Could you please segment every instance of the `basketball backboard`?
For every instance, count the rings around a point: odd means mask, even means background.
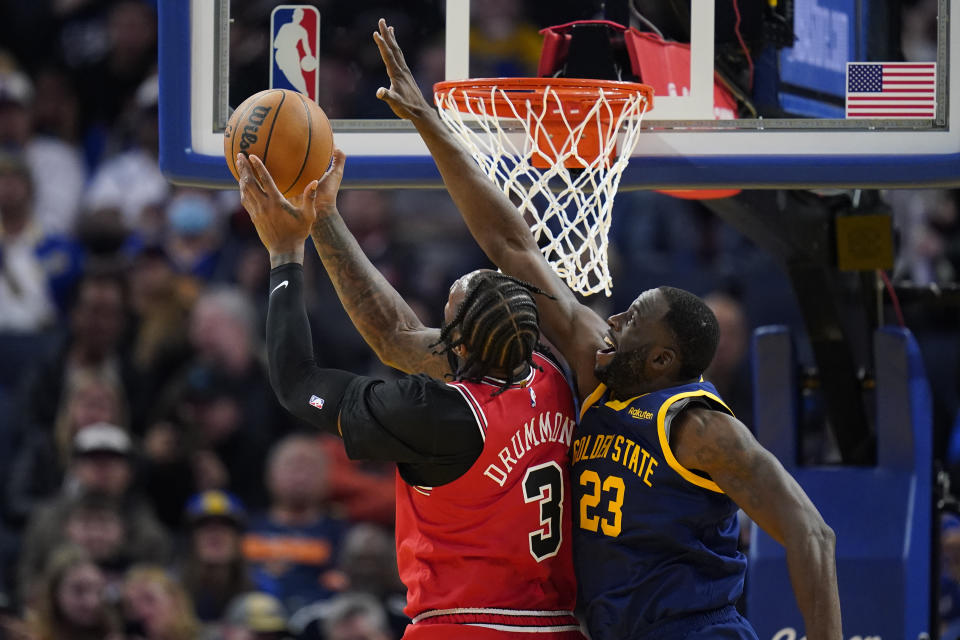
[[[733,187],[772,188],[935,186],[960,183],[960,96],[960,66],[953,64],[960,42],[960,25],[948,18],[960,7],[960,0],[931,0],[919,3],[896,0],[690,0],[689,16],[667,15],[662,6],[682,4],[635,0],[623,16],[644,32],[649,22],[690,47],[664,66],[655,50],[642,66],[644,81],[658,75],[659,89],[620,189]],[[603,17],[599,2],[520,2],[516,0],[421,0],[403,3],[363,0],[349,3],[318,3],[319,51],[299,51],[305,74],[319,85],[318,101],[331,117],[337,144],[348,154],[345,187],[436,187],[442,183],[424,144],[410,124],[396,118],[373,94],[387,80],[371,35],[381,15],[393,24],[415,74],[427,94],[435,81],[472,77],[536,75],[542,28],[574,20]],[[186,0],[160,3],[161,167],[173,181],[225,188],[235,184],[222,158],[222,130],[232,106],[269,84],[274,43],[270,3],[232,3],[228,0]],[[715,119],[727,110],[717,97],[714,72],[720,72],[735,95],[745,96],[739,119]],[[901,34],[911,29],[929,34],[925,43],[901,47]],[[880,108],[854,118],[859,100]],[[892,85],[898,80],[918,84]]]

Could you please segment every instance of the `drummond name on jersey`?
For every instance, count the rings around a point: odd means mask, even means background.
[[[569,448],[576,422],[568,416],[561,412],[542,412],[526,423],[520,426],[511,437],[509,445],[502,448],[498,454],[501,464],[490,464],[483,474],[502,487],[506,482],[510,473],[522,457],[533,448],[543,444],[563,442]]]

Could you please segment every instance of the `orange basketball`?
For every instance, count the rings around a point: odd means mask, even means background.
[[[241,103],[231,116],[224,132],[224,154],[231,173],[239,180],[235,159],[238,152],[258,156],[264,163],[283,196],[299,196],[310,182],[321,177],[330,165],[333,148],[332,130],[327,116],[319,106],[304,95],[291,90],[271,89],[254,94]]]

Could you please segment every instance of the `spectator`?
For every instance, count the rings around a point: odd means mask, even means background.
[[[365,593],[377,598],[387,617],[388,625],[396,637],[401,637],[410,621],[403,611],[406,604],[405,588],[400,580],[397,565],[395,545],[392,534],[379,527],[364,523],[353,526],[345,536],[338,562],[338,566],[344,577],[344,590]]]
[[[84,204],[88,210],[111,208],[119,209],[127,229],[132,231],[140,229],[142,223],[148,223],[156,208],[164,203],[170,191],[170,186],[160,170],[158,163],[158,132],[157,109],[159,90],[158,78],[154,75],[144,80],[136,92],[134,102],[136,108],[134,115],[135,146],[105,161],[93,176],[85,196]]]
[[[259,509],[266,505],[266,493],[263,483],[263,453],[269,446],[268,438],[252,420],[247,407],[256,406],[245,393],[258,393],[239,382],[231,380],[220,370],[199,361],[195,362],[171,384],[162,403],[157,421],[148,430],[145,440],[147,463],[145,467],[145,484],[153,502],[163,516],[164,521],[174,526],[179,525],[185,502],[197,491],[228,490],[237,495],[245,505]]]
[[[126,300],[123,282],[119,275],[111,271],[96,271],[85,274],[78,287],[69,314],[69,333],[64,343],[51,356],[42,361],[28,374],[23,399],[27,425],[38,428],[55,423],[57,403],[50,400],[62,397],[72,377],[82,370],[93,370],[122,381],[125,405],[130,409],[130,426],[136,433],[141,427],[145,405],[137,395],[144,391],[140,377],[134,369],[122,344],[126,321]]]
[[[94,424],[103,423],[126,425],[126,410],[121,383],[109,372],[82,369],[69,381],[58,410],[53,430],[45,429],[32,429],[27,432],[14,460],[6,488],[6,515],[8,521],[19,529],[38,502],[53,496],[63,483],[64,473],[70,461],[73,439],[80,430]]]
[[[75,547],[65,546],[55,551],[51,557],[43,576],[43,590],[38,596],[35,606],[36,613],[31,625],[33,640],[120,640],[119,625],[105,598],[106,582],[103,575],[86,551]]]
[[[190,546],[181,573],[182,583],[192,598],[198,618],[205,623],[211,623],[220,619],[232,599],[252,587],[241,545],[243,532],[246,525],[246,514],[242,504],[236,497],[221,491],[206,491],[191,498],[186,509],[190,535]]]
[[[323,624],[325,640],[390,640],[385,613],[375,599],[365,594],[344,594],[334,599],[331,603]]]
[[[955,227],[958,216],[956,203],[947,190],[915,189],[911,190],[893,190],[884,192],[884,198],[892,209],[894,224],[899,233],[899,243],[894,270],[894,280],[907,280],[919,285],[954,282],[957,275],[948,257],[948,240],[940,230]]]
[[[61,493],[50,501],[39,506],[30,517],[23,540],[23,548],[20,558],[19,574],[20,594],[24,595],[29,592],[36,576],[40,575],[43,565],[51,550],[62,542],[66,534],[67,523],[78,496],[98,494],[119,502],[122,507],[126,534],[123,555],[129,561],[166,561],[169,545],[167,536],[147,504],[133,489],[132,445],[128,435],[120,428],[110,425],[94,425],[81,430],[74,439],[73,455]]]
[[[167,232],[165,250],[178,271],[208,282],[212,278],[217,268],[221,242],[218,215],[212,198],[202,192],[181,192],[171,200],[166,208]]]
[[[0,75],[0,147],[22,152],[34,188],[33,195],[34,218],[37,226],[47,233],[66,234],[72,232],[79,210],[79,205],[86,180],[86,169],[79,149],[56,137],[34,135],[33,128],[34,90],[29,78],[19,71],[2,71]],[[55,180],[43,179],[52,175],[56,176]]]
[[[130,293],[130,307],[135,319],[135,324],[131,349],[133,366],[152,388],[163,388],[173,377],[176,372],[184,367],[190,355],[189,343],[186,336],[190,311],[199,293],[198,283],[193,279],[178,274],[165,250],[157,245],[140,250],[133,259],[131,267],[127,272],[127,286]]]
[[[74,82],[67,72],[58,65],[43,66],[34,76],[35,82],[35,91],[31,111],[33,118],[33,131],[36,136],[45,136],[49,139],[59,140],[70,145],[76,145],[80,140],[79,103]],[[79,206],[79,191],[78,200],[73,206]],[[78,157],[81,163],[83,158]]]
[[[160,567],[150,566],[138,566],[128,572],[123,590],[124,611],[127,622],[127,640],[200,640],[208,635],[193,613],[193,606],[187,593],[182,586]]]
[[[59,303],[63,303],[70,288],[79,273],[81,258],[78,247],[66,238],[45,233],[36,218],[34,206],[35,185],[23,155],[2,152],[0,156],[0,331],[35,332],[49,327],[55,320]]]
[[[257,316],[253,303],[237,288],[217,288],[205,291],[196,302],[190,320],[189,330],[190,342],[196,354],[195,363],[208,366],[227,382],[232,390],[232,394],[241,405],[245,429],[259,433],[267,432],[272,439],[287,428],[287,418],[270,391],[261,352],[260,336],[262,329],[255,325]]]
[[[749,364],[747,356],[749,347],[749,329],[742,305],[731,295],[719,291],[704,296],[704,301],[713,312],[717,319],[720,335],[715,357],[704,374],[704,378],[713,384],[739,419],[746,424],[752,425],[752,394]]]
[[[157,24],[154,3],[140,0],[121,0],[108,2],[95,1],[99,33],[95,36],[100,50],[77,66],[75,75],[84,80],[78,84],[79,99],[83,110],[83,123],[86,130],[86,146],[92,164],[96,164],[104,151],[109,152],[122,145],[124,132],[118,124],[123,122],[124,111],[132,101],[141,102],[140,88],[157,66]],[[66,53],[69,60],[71,52],[68,48]],[[83,47],[85,43],[71,43]],[[102,15],[106,11],[105,22]]]
[[[34,634],[31,634],[28,625],[19,615],[11,600],[4,595],[0,595],[0,638],[7,640],[37,640]]]
[[[224,640],[282,640],[287,637],[287,614],[279,600],[265,593],[251,592],[237,596],[229,606],[222,630]]]
[[[279,598],[289,611],[294,611],[310,603],[330,597],[332,591],[321,583],[324,574],[331,570],[347,524],[325,513],[324,504],[327,482],[327,464],[321,444],[315,436],[296,434],[287,437],[278,443],[269,454],[267,472],[267,485],[271,500],[268,511],[253,519],[244,541],[244,551],[253,568],[253,577],[256,588]]]
[[[263,483],[263,452],[269,446],[266,436],[255,429],[244,407],[244,399],[234,384],[222,373],[202,364],[190,370],[182,402],[182,411],[189,429],[189,444],[192,451],[193,474],[196,480],[198,490],[227,489],[237,494],[245,503],[259,508],[267,503]]]
[[[941,640],[957,640],[960,636],[960,518],[952,514],[941,514],[940,519],[940,534],[941,554],[939,615]]]
[[[117,585],[127,567],[126,548],[126,524],[118,501],[102,494],[90,493],[78,496],[70,503],[64,528],[64,537],[67,542],[84,549],[103,572],[108,584],[112,587]]]

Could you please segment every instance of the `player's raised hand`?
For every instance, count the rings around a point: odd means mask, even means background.
[[[394,29],[386,24],[382,17],[378,23],[378,31],[373,32],[373,37],[378,47],[392,85],[388,88],[380,87],[377,91],[376,96],[387,103],[398,117],[413,120],[435,112],[423,95],[405,61],[403,53],[396,40]]]
[[[314,199],[314,206],[317,220],[323,219],[336,212],[336,200],[344,172],[345,154],[341,149],[334,147],[331,166],[318,183],[316,195]]]
[[[301,196],[288,200],[280,193],[265,166],[256,155],[237,154],[236,165],[240,177],[241,203],[248,212],[262,242],[270,254],[272,266],[289,262],[302,262],[304,244],[316,216],[314,204],[318,189],[318,180],[309,182]]]

